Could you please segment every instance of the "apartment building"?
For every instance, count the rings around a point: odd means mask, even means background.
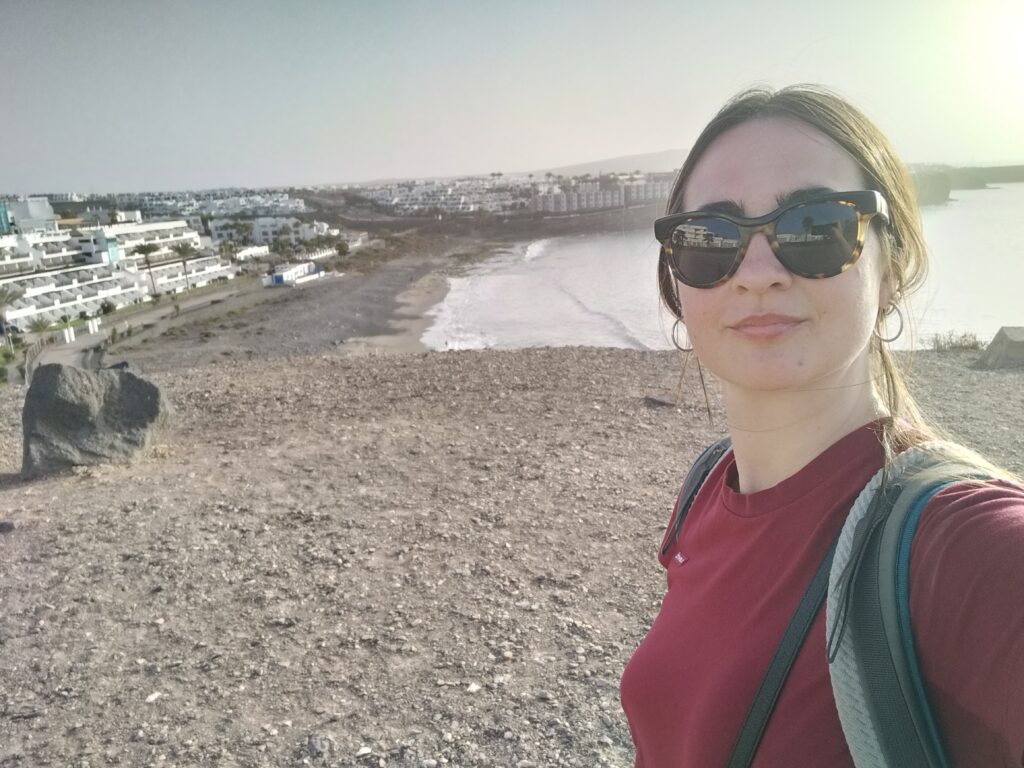
[[[276,240],[282,240],[296,246],[322,236],[339,237],[347,242],[350,248],[358,247],[368,241],[368,234],[364,232],[356,232],[329,227],[327,223],[318,221],[306,222],[293,217],[259,217],[251,219],[212,219],[208,223],[213,243],[218,245],[224,242],[242,243],[256,245],[270,245]]]
[[[562,185],[549,185],[535,194],[532,200],[532,209],[537,212],[550,213],[568,213],[643,204],[668,199],[673,184],[669,180],[648,180],[618,181],[613,188],[602,188],[599,181],[571,181]]]
[[[183,262],[172,247],[185,242],[198,250],[200,243],[199,234],[180,221],[128,223],[53,232],[44,231],[0,236],[0,287],[11,286],[20,295],[7,308],[4,314],[7,321],[26,326],[38,318],[52,323],[98,313],[104,301],[110,301],[117,308],[151,299],[154,293],[174,293],[207,284],[221,278],[232,279],[237,273],[237,267],[210,254],[198,253]],[[147,256],[136,252],[141,245],[154,245],[157,249]]]

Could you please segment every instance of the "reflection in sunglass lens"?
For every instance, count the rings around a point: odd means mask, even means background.
[[[812,204],[795,208],[783,214],[776,222],[775,235],[779,246],[778,259],[792,272],[807,277],[825,277],[837,275],[852,258],[858,235],[858,218],[856,208],[845,203],[832,201]]]
[[[677,226],[671,234],[671,255],[676,271],[685,282],[694,286],[711,285],[722,279],[731,269],[736,257],[740,239],[740,232],[734,223],[715,217],[697,217]]]

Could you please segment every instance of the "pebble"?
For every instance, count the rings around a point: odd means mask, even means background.
[[[476,693],[481,690],[481,686],[475,682],[471,683],[467,686],[467,692],[473,694],[471,693]]]
[[[15,524],[10,521],[0,521],[0,534],[4,534],[12,532],[15,528]]]
[[[330,738],[326,736],[313,734],[309,736],[307,740],[307,751],[313,757],[329,756],[332,750],[333,744]]]

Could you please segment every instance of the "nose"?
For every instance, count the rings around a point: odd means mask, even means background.
[[[787,288],[792,282],[792,274],[778,261],[764,232],[755,232],[750,238],[742,260],[731,282],[737,290],[758,292],[762,292],[774,287]]]

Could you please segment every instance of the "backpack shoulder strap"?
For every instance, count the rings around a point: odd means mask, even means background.
[[[731,446],[731,440],[728,436],[711,444],[704,449],[694,462],[686,476],[677,497],[672,519],[664,538],[661,550],[662,555],[666,554],[672,545],[678,538],[682,524],[701,486],[714,467],[721,459]]]
[[[893,464],[874,477],[858,498],[842,530],[830,577],[827,614],[830,639],[838,632],[838,643],[830,652],[830,672],[835,700],[850,751],[856,766],[905,766],[909,768],[946,768],[950,764],[926,695],[915,652],[909,607],[909,576],[911,545],[923,509],[938,490],[957,480],[980,476],[977,468],[945,455],[940,444],[927,445],[902,453]],[[877,494],[884,475],[886,479],[882,495]]]

